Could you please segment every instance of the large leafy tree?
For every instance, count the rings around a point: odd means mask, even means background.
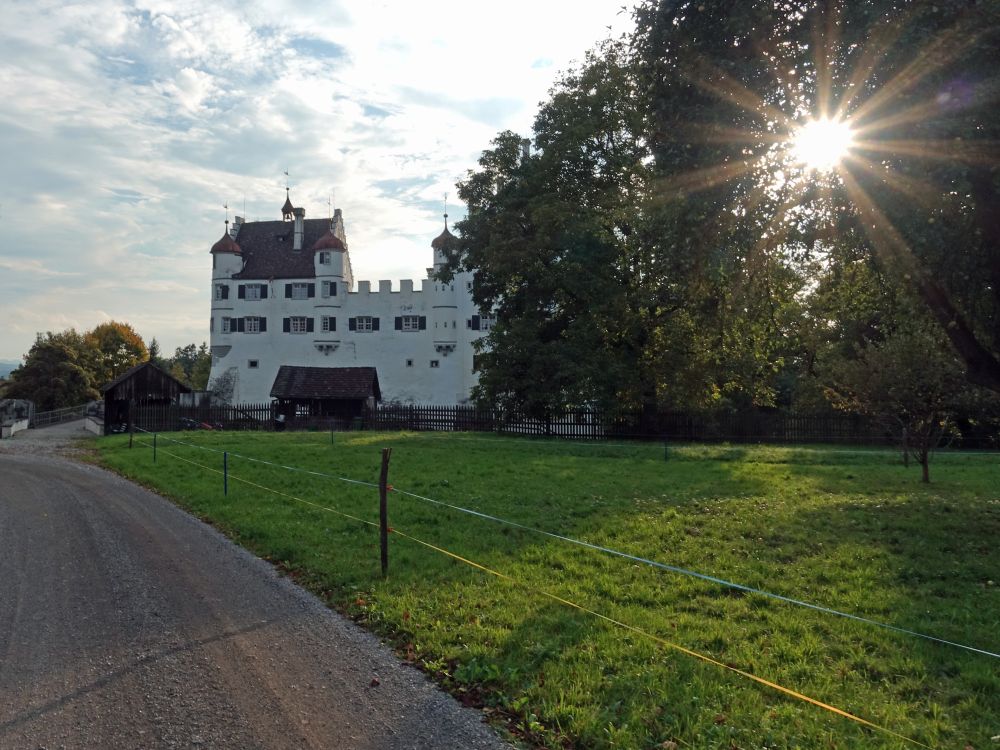
[[[13,371],[11,381],[6,390],[5,397],[26,399],[34,402],[38,410],[43,411],[78,405],[99,397],[89,365],[88,351],[83,337],[73,329],[57,333],[39,334],[20,367]]]
[[[620,43],[607,43],[598,54],[590,54],[580,70],[569,73],[554,87],[551,98],[541,109],[534,124],[534,153],[528,153],[529,143],[510,131],[499,135],[458,190],[469,209],[468,217],[458,225],[462,233],[461,254],[454,263],[477,271],[473,297],[482,309],[495,312],[497,319],[484,354],[479,394],[494,402],[542,414],[560,406],[610,402],[621,394],[641,402],[655,387],[645,355],[649,328],[640,324],[637,294],[643,257],[638,248],[637,207],[647,186],[643,116],[625,49]]]
[[[99,325],[85,335],[84,340],[90,352],[92,372],[98,384],[105,385],[135,365],[148,360],[148,352],[142,337],[127,323],[114,321],[110,321]]]
[[[649,143],[655,158],[661,236],[665,243],[689,245],[692,261],[726,274],[741,270],[744,279],[775,278],[768,269],[788,270],[789,251],[803,253],[807,262],[820,255],[830,264],[842,263],[841,252],[861,247],[882,270],[905,283],[927,308],[962,359],[968,379],[1000,392],[1000,212],[997,144],[1000,140],[1000,119],[994,115],[998,82],[993,64],[998,45],[1000,3],[992,2],[894,0],[854,3],[843,0],[657,0],[639,7],[634,44],[653,119]],[[851,157],[824,175],[797,161],[794,145],[796,131],[809,119],[844,121],[854,132]]]

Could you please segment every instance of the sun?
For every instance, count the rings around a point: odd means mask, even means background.
[[[825,118],[808,121],[792,135],[790,149],[792,161],[808,169],[823,172],[827,172],[836,168],[849,153],[854,142],[852,127],[844,120]]]

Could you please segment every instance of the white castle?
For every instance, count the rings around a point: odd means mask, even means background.
[[[414,280],[402,280],[397,291],[384,279],[374,291],[369,281],[354,281],[341,209],[335,210],[332,219],[305,219],[305,209],[293,206],[287,194],[280,221],[248,222],[239,217],[211,249],[213,261],[210,336],[212,360],[210,383],[227,383],[232,403],[266,402],[276,395],[279,369],[286,391],[292,371],[321,377],[321,388],[336,388],[337,375],[374,367],[382,401],[449,405],[467,402],[477,379],[473,344],[490,326],[493,320],[480,315],[471,298],[473,274],[461,271],[445,284],[434,275],[446,263],[446,251],[458,240],[446,228],[432,243],[433,265],[415,289]]]

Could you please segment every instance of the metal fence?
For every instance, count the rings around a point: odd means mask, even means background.
[[[103,408],[103,402],[90,402],[82,404],[49,411],[35,412],[30,421],[30,427],[35,428],[44,427],[80,419],[94,413],[98,404]]]

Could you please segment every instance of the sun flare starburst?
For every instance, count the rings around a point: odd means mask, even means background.
[[[830,171],[837,167],[850,152],[854,141],[853,131],[847,121],[829,118],[822,118],[809,121],[802,126],[791,136],[791,154],[793,161],[809,169],[822,172]]]

